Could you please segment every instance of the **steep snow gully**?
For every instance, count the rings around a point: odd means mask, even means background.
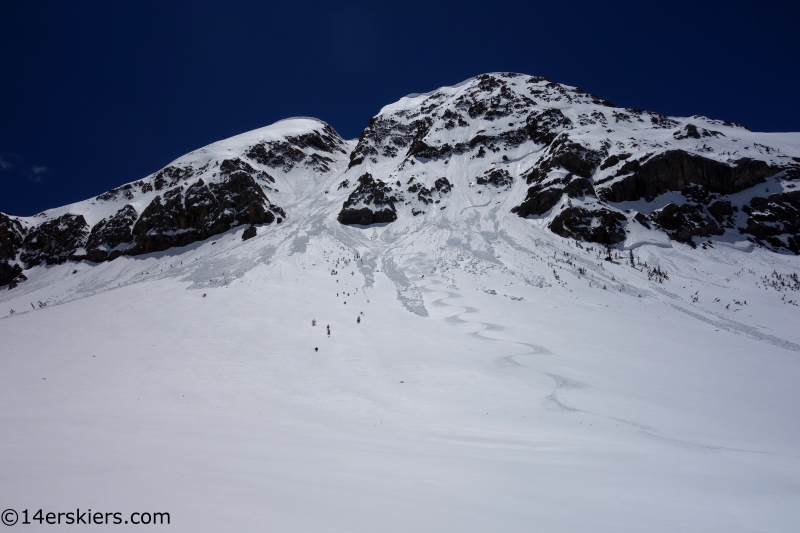
[[[649,111],[621,108],[584,91],[534,76],[495,72],[383,107],[357,140],[343,140],[328,124],[308,117],[287,120],[197,149],[151,175],[87,200],[28,217],[0,214],[0,473],[0,500],[8,509],[169,511],[172,531],[406,532],[410,531],[795,532],[800,519],[797,495],[800,484],[800,225],[800,135],[751,132],[741,125],[705,117],[668,117]]]

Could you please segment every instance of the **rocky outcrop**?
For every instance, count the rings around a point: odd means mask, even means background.
[[[561,131],[568,130],[573,128],[572,121],[564,115],[562,111],[556,108],[549,108],[539,112],[534,112],[529,115],[526,120],[526,131],[531,139],[538,144],[550,144]]]
[[[17,262],[17,258],[20,248],[22,247],[25,233],[23,226],[19,221],[0,212],[0,286],[8,285],[10,283],[21,274],[22,268]]]
[[[380,180],[374,179],[371,174],[365,172],[358,180],[358,185],[345,202],[337,218],[340,223],[348,225],[367,225],[390,222],[397,219],[395,204],[398,200],[389,186]]]
[[[30,230],[25,237],[22,251],[20,258],[29,268],[43,262],[48,265],[61,264],[69,260],[74,260],[83,256],[82,250],[88,236],[90,229],[83,215],[66,214],[54,219],[50,220]]]
[[[757,197],[752,199],[743,209],[748,215],[746,228],[740,228],[741,233],[754,237],[756,241],[762,244],[766,243],[771,247],[779,249],[788,249],[796,254],[800,254],[800,191],[791,191],[771,195],[767,198]]]
[[[232,177],[236,175],[246,175],[255,180],[270,184],[275,183],[275,179],[270,175],[264,171],[258,170],[253,167],[248,163],[239,158],[224,159],[219,166],[220,173],[224,176]]]
[[[528,184],[532,184],[524,201],[519,205],[512,208],[512,212],[524,217],[531,215],[543,215],[555,206],[564,194],[572,198],[596,195],[595,190],[590,178],[603,160],[604,152],[592,150],[579,143],[569,141],[567,137],[560,137],[552,143],[549,153],[541,159],[539,163],[525,172],[524,176]],[[552,178],[549,174],[554,170],[568,171],[567,176]]]
[[[625,240],[625,225],[626,217],[618,211],[605,208],[589,209],[581,207],[565,207],[552,221],[549,226],[550,230],[563,237],[609,245],[617,244]]]
[[[95,262],[101,262],[114,259],[122,255],[133,241],[132,229],[139,215],[133,206],[127,204],[113,216],[102,220],[93,227],[89,235],[86,246],[86,259]]]
[[[256,225],[280,223],[286,218],[285,210],[271,202],[267,195],[277,191],[276,176],[287,184],[295,180],[305,180],[340,169],[345,164],[350,146],[329,125],[310,119],[291,119],[204,147],[179,158],[174,162],[142,180],[126,184],[70,207],[70,214],[60,210],[57,218],[50,212],[43,212],[27,220],[0,214],[0,286],[24,279],[24,270],[39,264],[56,264],[68,261],[109,262],[123,255],[132,256],[183,246],[212,237],[244,224],[249,226],[243,237],[250,238],[257,230]]]
[[[571,198],[576,198],[589,196],[596,197],[595,190],[592,184],[588,179],[571,175],[568,175],[565,179],[566,184],[563,191]]]
[[[723,200],[719,200],[710,204],[707,209],[709,213],[713,216],[717,223],[724,227],[733,228],[735,225],[734,215],[738,208],[732,206],[731,202]]]
[[[572,122],[557,108],[548,108],[542,111],[536,111],[528,115],[525,124],[510,130],[494,135],[479,133],[466,142],[451,144],[446,143],[438,146],[431,146],[421,139],[431,130],[432,120],[415,121],[410,128],[415,133],[409,142],[409,134],[400,137],[387,135],[379,139],[389,138],[395,146],[405,146],[406,141],[411,143],[406,156],[426,160],[446,159],[451,156],[464,154],[477,150],[474,158],[483,158],[488,150],[494,152],[516,147],[530,140],[538,144],[550,145],[562,131],[572,129]],[[396,155],[396,150],[388,147],[381,155]],[[568,166],[570,162],[569,157],[570,148],[566,148],[564,160]],[[368,150],[368,146],[360,144],[354,153]],[[351,166],[362,162],[363,158],[357,158],[351,161]],[[397,123],[384,119],[380,119],[385,128],[387,122]],[[372,151],[372,155],[378,155],[378,151]],[[558,165],[561,161],[556,161],[553,165]],[[401,131],[409,130],[401,127]]]
[[[23,269],[18,263],[7,261],[0,261],[0,286],[9,285],[11,289],[16,286],[16,280],[18,280],[22,274]]]
[[[701,139],[704,137],[709,137],[724,136],[721,132],[699,128],[693,124],[687,124],[682,130],[676,131],[673,135],[676,140],[681,140],[690,138]]]
[[[191,166],[183,167],[169,166],[157,172],[152,182],[152,185],[156,191],[160,191],[166,188],[173,187],[178,184],[189,179],[194,176],[194,170]]]
[[[519,146],[528,141],[548,145],[562,132],[573,129],[574,123],[557,107],[566,103],[583,103],[606,106],[611,104],[577,88],[569,88],[541,77],[531,77],[513,73],[479,75],[457,96],[446,90],[432,92],[417,109],[400,108],[372,118],[351,155],[350,169],[368,161],[376,164],[380,158],[406,157],[424,161],[447,159],[452,156],[470,153],[472,158],[483,158],[490,152],[496,153]],[[485,129],[479,129],[471,138],[452,143],[426,140],[431,133],[444,130],[459,133],[461,129],[478,121],[486,121],[504,126],[491,130],[501,130],[492,135]],[[607,122],[603,113],[595,112],[586,120]],[[548,103],[546,107],[539,107],[532,97]]]
[[[320,154],[319,152],[331,154],[336,152],[346,154],[345,144],[341,137],[327,124],[320,129],[296,136],[289,136],[279,141],[265,141],[250,147],[245,153],[246,157],[260,164],[287,172],[296,166],[301,165],[320,173],[326,173],[331,171],[331,164],[335,163],[331,157]],[[302,150],[306,148],[313,148],[315,152],[308,154]]]
[[[132,205],[126,205],[113,215],[102,220],[92,227],[85,241],[85,249],[82,253],[72,252],[58,256],[63,259],[87,260],[97,262],[112,260],[122,255],[138,255],[190,244],[224,232],[242,224],[269,224],[285,217],[283,209],[271,203],[257,180],[268,183],[275,182],[272,177],[238,158],[224,159],[219,165],[220,181],[206,184],[201,178],[190,186],[178,184],[192,174],[189,170],[169,166],[155,175],[156,190],[164,190],[167,184],[178,185],[167,189],[149,203],[140,215]],[[41,256],[52,259],[52,251],[43,250]],[[46,224],[39,227],[46,230]]]
[[[531,215],[543,215],[555,207],[562,197],[564,192],[563,188],[544,188],[540,186],[535,186],[528,189],[527,195],[525,199],[520,205],[513,207],[511,211],[524,218]]]
[[[357,208],[343,209],[336,219],[341,223],[347,225],[362,225],[366,226],[372,224],[393,222],[397,217],[396,212],[390,209],[373,210],[367,207]]]
[[[242,236],[242,240],[248,240],[257,236],[257,228],[252,225],[246,229],[243,233]]]
[[[615,154],[610,156],[606,159],[603,162],[600,166],[600,169],[603,170],[614,166],[618,164],[622,161],[624,161],[630,158],[632,154],[626,153],[621,153],[619,154]]]
[[[671,239],[695,247],[694,237],[709,237],[715,235],[723,235],[724,229],[709,214],[703,206],[695,204],[688,204],[678,205],[671,203],[654,213],[651,218],[664,230]]]
[[[590,196],[595,197],[594,187],[588,179],[570,174],[565,177],[552,180],[546,185],[536,184],[529,188],[525,200],[519,205],[512,208],[511,212],[524,218],[530,215],[543,215],[555,207],[565,194],[570,198],[576,198]],[[544,178],[546,175],[538,174]]]
[[[491,169],[484,172],[484,174],[476,178],[476,183],[479,185],[490,185],[496,188],[507,189],[513,184],[513,178],[506,169]]]
[[[553,169],[560,168],[586,179],[591,178],[595,170],[600,164],[605,154],[601,151],[589,149],[581,144],[569,141],[567,137],[563,137],[553,145],[551,155],[542,162],[539,167],[542,171],[547,172]]]
[[[736,229],[736,213],[740,210],[730,202],[700,187],[695,186],[686,189],[683,194],[690,202],[682,204],[671,203],[661,209],[654,211],[649,217],[639,212],[634,218],[649,229],[652,224],[666,232],[670,239],[696,247],[696,239],[705,239],[723,235],[727,229]],[[763,197],[754,197],[742,210],[748,215],[746,226],[738,228],[739,233],[748,236],[757,243],[775,250],[787,250],[800,255],[800,191],[790,191]]]
[[[23,243],[25,232],[24,228],[17,218],[10,217],[0,212],[0,261],[11,261],[15,260]]]
[[[452,185],[446,177],[442,177],[437,179],[434,184],[434,188],[442,195],[450,193],[452,189]]]
[[[451,192],[453,186],[445,176],[436,180],[432,188],[426,187],[420,183],[416,182],[414,178],[409,181],[408,192],[417,195],[417,200],[425,204],[438,204],[444,196]]]
[[[280,222],[285,215],[283,209],[271,203],[251,174],[239,169],[234,162],[226,160],[219,166],[228,170],[223,180],[215,183],[207,184],[201,179],[185,190],[179,187],[155,198],[142,213],[132,229],[135,244],[126,254],[133,255],[165,250],[169,248],[187,245],[221,233],[241,224],[269,224],[275,221]]]
[[[283,209],[271,203],[256,179],[269,182],[274,180],[266,173],[259,171],[239,158],[222,161],[219,166],[221,179],[207,185],[201,178],[189,187],[182,183],[167,189],[168,184],[175,185],[190,175],[190,171],[169,166],[155,175],[153,189],[165,191],[151,201],[140,215],[132,205],[126,204],[113,215],[105,218],[90,228],[83,216],[69,213],[54,219],[47,220],[27,231],[17,219],[0,213],[0,285],[13,285],[22,278],[22,270],[43,263],[51,265],[83,260],[100,262],[112,260],[122,255],[137,255],[190,244],[224,232],[240,224],[250,224],[249,235],[255,230],[254,224],[280,223],[286,215]],[[127,198],[132,187],[123,186],[96,198],[105,201]]]
[[[369,159],[373,162],[377,162],[377,157],[396,157],[403,151],[408,150],[415,141],[423,137],[431,127],[432,120],[428,117],[415,120],[410,123],[406,124],[391,117],[373,117],[363,132],[356,147],[350,155],[349,169]]]
[[[782,169],[772,167],[765,162],[746,158],[738,160],[733,166],[680,150],[672,150],[654,156],[642,164],[635,161],[627,163],[622,170],[632,174],[597,191],[605,200],[613,202],[633,201],[644,198],[649,201],[669,191],[682,191],[691,184],[703,186],[716,193],[725,194],[732,194],[764,182],[766,178],[778,172]]]

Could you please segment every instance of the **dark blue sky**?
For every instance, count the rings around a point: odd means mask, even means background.
[[[699,114],[735,121],[760,131],[800,131],[800,2],[586,2],[422,1],[351,3],[301,1],[289,2],[62,2],[8,0],[0,3],[0,211],[24,215],[94,196],[110,188],[154,172],[177,157],[202,145],[292,116],[314,116],[328,122],[346,138],[356,137],[379,108],[411,92],[425,92],[488,71],[511,71],[547,76],[556,81],[578,86],[622,106],[644,108],[671,115]]]

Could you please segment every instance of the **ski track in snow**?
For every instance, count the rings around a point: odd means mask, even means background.
[[[562,239],[546,228],[556,210],[524,219],[510,212],[527,193],[522,164],[543,155],[528,144],[493,154],[514,179],[507,190],[471,186],[489,159],[430,160],[399,168],[396,161],[369,160],[348,174],[346,155],[326,174],[274,170],[277,191],[268,194],[289,213],[281,224],[259,226],[257,237],[242,241],[243,226],[185,247],[98,264],[84,263],[33,267],[19,288],[0,292],[0,424],[6,430],[0,448],[0,495],[11,506],[120,506],[131,502],[175,508],[175,531],[606,531],[787,532],[797,530],[800,430],[797,421],[800,338],[797,293],[771,279],[800,271],[800,259],[755,247],[731,230],[707,248],[693,250],[654,231],[632,231],[607,262],[599,245]],[[338,186],[357,171],[396,181],[426,183],[447,175],[454,189],[436,205],[409,197],[393,223],[343,227],[335,218],[353,188]],[[267,128],[213,145],[230,158],[275,128]],[[93,222],[120,208],[115,202],[79,204]],[[493,121],[452,132],[471,138]],[[622,206],[650,212],[668,200]],[[212,157],[202,149],[180,159],[191,162]],[[657,282],[647,268],[666,269],[669,278]],[[750,135],[731,126],[716,126],[732,135]],[[613,124],[632,135],[638,123]],[[650,132],[672,140],[671,132]]]
[[[750,468],[767,468],[760,483],[788,483],[796,469],[791,437],[761,437],[736,421],[736,412],[755,409],[745,420],[763,420],[768,435],[782,435],[793,400],[786,396],[797,344],[715,313],[713,296],[746,299],[756,322],[769,322],[770,313],[765,303],[781,301],[774,289],[746,289],[765,273],[766,264],[785,271],[792,257],[783,266],[752,256],[746,264],[758,270],[732,290],[739,258],[723,254],[689,263],[674,258],[672,250],[645,245],[636,253],[650,264],[660,264],[671,272],[664,284],[649,282],[645,274],[622,261],[604,262],[594,254],[544,234],[520,234],[514,229],[497,229],[494,223],[477,231],[468,231],[465,225],[439,225],[414,232],[334,227],[318,216],[303,224],[290,221],[278,232],[241,242],[241,229],[171,253],[123,259],[102,265],[69,265],[42,268],[20,290],[0,293],[0,301],[19,311],[1,320],[4,337],[14,342],[17,350],[33,341],[14,332],[71,306],[90,311],[92,302],[117,293],[121,313],[132,293],[146,295],[170,287],[176,300],[220,301],[228,293],[244,308],[296,286],[317,288],[288,294],[293,306],[284,310],[332,323],[333,337],[310,341],[297,334],[288,345],[290,359],[282,351],[265,358],[265,368],[247,375],[244,384],[255,383],[277,371],[281,380],[264,387],[296,410],[322,405],[333,418],[323,426],[346,432],[308,455],[294,445],[271,451],[295,473],[281,473],[284,479],[305,478],[299,465],[317,462],[317,453],[332,453],[342,461],[337,438],[355,442],[364,450],[351,466],[369,485],[377,483],[369,472],[359,470],[373,452],[369,446],[380,446],[410,473],[421,457],[448,457],[436,465],[469,457],[464,470],[457,469],[447,486],[470,483],[475,461],[491,457],[487,473],[510,460],[525,473],[530,463],[546,465],[547,455],[559,453],[557,462],[589,461],[578,469],[581,473],[607,467],[624,479],[640,480],[637,467],[666,484],[672,474],[658,466],[661,457],[677,457],[689,470],[715,465],[719,472],[731,472],[741,487],[748,486]],[[637,385],[663,371],[636,370],[637,365],[669,363],[672,353],[641,359],[634,348],[618,345],[617,336],[602,337],[602,331],[617,326],[613,320],[605,328],[591,325],[603,315],[617,317],[614,321],[649,316],[648,335],[657,335],[659,320],[669,320],[670,328],[685,328],[689,339],[707,344],[697,349],[685,340],[672,349],[696,354],[677,359],[663,386],[681,391],[677,396],[656,394],[652,401],[649,385]],[[771,393],[776,386],[776,404],[763,394],[761,379],[741,391],[745,398],[731,412],[719,410],[713,398],[702,392],[752,357],[714,355],[708,342],[724,343],[720,355],[746,340],[755,357],[760,350],[768,353],[748,373],[767,364],[783,369],[785,375],[766,373]],[[547,485],[561,488],[547,496],[537,488],[542,473],[525,477],[525,486],[490,481],[505,501],[529,508],[531,499],[545,499],[558,510],[560,490],[591,508],[592,491],[584,493],[577,486],[594,486],[571,466],[548,479]],[[148,365],[168,363],[176,350],[198,350],[191,340],[198,326],[191,319],[148,334],[147,349],[163,354]],[[344,312],[351,328],[358,310],[366,311],[360,328],[394,335],[395,340],[362,349],[358,343],[342,352],[349,355],[331,355],[331,345],[354,337],[337,317]],[[143,383],[157,383],[215,364],[203,357],[180,363],[181,370],[164,371],[135,378]],[[318,345],[326,353],[312,364],[332,365],[318,376],[314,368],[293,368],[308,356],[294,356],[295,346]],[[372,439],[355,428],[353,435],[336,425],[351,417],[345,424],[393,428],[385,444],[370,444]],[[254,342],[231,338],[223,329],[207,340],[238,351]],[[643,505],[647,516],[637,519],[638,529],[647,528],[660,507],[625,492],[631,500]],[[261,313],[220,308],[224,318],[236,324],[258,319]],[[537,506],[534,515],[523,513],[520,524],[565,514]],[[630,472],[603,454],[633,454],[637,461]],[[27,374],[16,368],[23,362],[6,358],[7,378],[24,382]],[[332,372],[338,383],[344,376],[336,369],[351,360],[347,380],[328,390],[324,376]],[[225,411],[227,395],[209,397],[208,414]],[[713,372],[690,367],[710,355],[715,360]],[[409,421],[391,422],[410,400]],[[92,446],[68,436],[61,446],[84,448]],[[426,494],[441,504],[454,489]],[[341,479],[329,466],[316,467],[327,479]],[[698,498],[688,481],[671,485]],[[325,300],[348,291],[346,307],[339,296],[330,310]],[[377,375],[364,354],[379,353]],[[7,474],[38,479],[30,470],[9,470]],[[58,374],[49,369],[42,384],[58,383]],[[91,335],[77,353],[94,353]],[[391,324],[380,324],[383,315],[396,307]],[[229,362],[228,373],[243,363],[238,355]],[[702,475],[689,478],[701,486],[711,482]],[[308,505],[339,496],[312,496]],[[708,276],[712,263],[727,274]],[[304,293],[312,296],[312,305],[295,300]],[[446,345],[424,348],[428,342],[447,339]],[[391,502],[403,482],[385,493]],[[703,299],[694,304],[689,297],[698,290]],[[656,488],[641,488],[642,495],[657,494]],[[39,300],[50,302],[43,308],[29,308]],[[170,389],[192,387],[189,383],[167,385]],[[305,443],[309,435],[299,433],[294,438]],[[442,375],[426,369],[443,365]],[[453,394],[458,408],[444,402]],[[742,488],[749,502],[756,493]],[[71,392],[59,396],[69,406]],[[250,385],[238,384],[240,397]],[[534,423],[533,430],[513,417]],[[707,494],[721,493],[724,482]],[[593,342],[577,342],[585,333]],[[523,530],[523,527],[500,527],[499,530]],[[9,381],[5,398],[15,390]],[[468,224],[483,226],[483,217]],[[27,415],[32,420],[49,410]],[[625,378],[613,378],[617,367]],[[450,356],[447,345],[459,346]],[[692,399],[683,407],[681,396]],[[714,509],[713,498],[704,501]]]
[[[453,324],[483,325],[483,329],[468,334],[484,340],[526,346],[530,351],[505,356],[500,358],[516,366],[535,371],[535,369],[516,360],[517,357],[544,355],[553,355],[548,349],[532,343],[509,339],[502,339],[485,335],[489,331],[502,331],[507,329],[500,325],[494,323],[463,319],[460,315],[474,314],[480,311],[475,308],[447,302],[446,300],[461,298],[460,294],[442,289],[430,288],[441,283],[440,281],[429,280],[427,284],[421,286],[422,290],[431,293],[446,293],[442,297],[432,300],[432,305],[437,305],[461,308],[463,311],[447,317],[446,322]],[[570,389],[579,389],[585,387],[585,385],[565,377],[546,372],[539,372],[550,377],[555,382],[555,387],[547,399],[564,411],[571,412],[580,412],[620,422],[637,428],[645,435],[678,445],[695,447],[707,450],[714,450],[761,454],[768,454],[769,452],[748,450],[704,444],[673,438],[658,434],[654,428],[640,423],[609,416],[571,406],[560,397],[560,393]],[[791,349],[792,343],[762,335],[760,338],[777,346]],[[678,306],[673,305],[677,310],[685,312],[699,319],[705,319],[695,313],[691,313]],[[710,320],[707,322],[717,325]]]
[[[757,340],[771,344],[784,349],[796,352],[800,352],[800,345],[773,335],[762,333],[755,328],[727,318],[714,313],[718,320],[714,320],[675,304],[669,304],[675,309],[696,319],[714,326],[737,334],[744,335]]]

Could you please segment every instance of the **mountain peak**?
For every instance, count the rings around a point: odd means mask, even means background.
[[[370,120],[358,141],[345,141],[326,123],[315,118],[295,117],[225,139],[186,154],[152,175],[113,189],[94,198],[24,218],[3,215],[0,239],[3,284],[18,282],[33,265],[87,260],[100,263],[124,255],[140,255],[188,245],[243,225],[267,225],[323,213],[327,223],[362,226],[392,224],[396,231],[415,231],[426,224],[450,223],[476,206],[492,206],[492,224],[502,226],[514,216],[529,220],[532,233],[544,228],[564,238],[626,248],[664,238],[694,247],[707,240],[748,241],[774,250],[800,253],[800,197],[795,183],[800,175],[800,135],[751,132],[739,124],[702,117],[668,117],[652,111],[616,107],[598,96],[545,78],[514,73],[488,73],[426,93],[409,95],[385,107]]]

